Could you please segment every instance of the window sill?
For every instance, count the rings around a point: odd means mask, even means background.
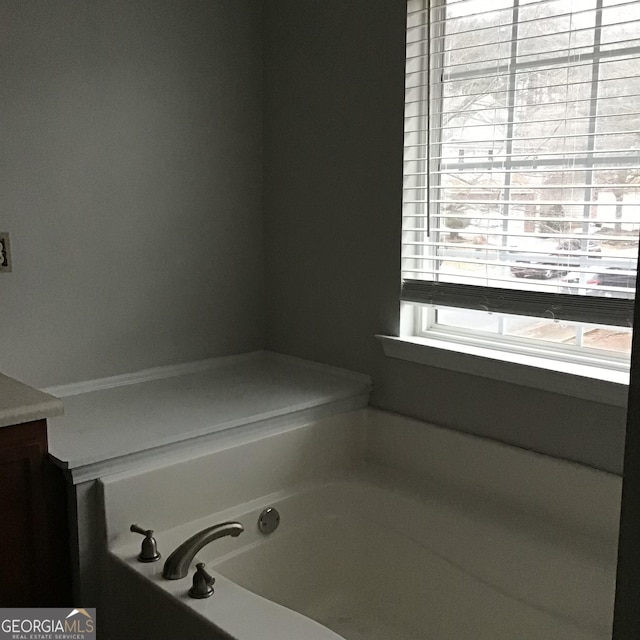
[[[504,352],[484,347],[467,345],[437,338],[405,338],[377,335],[386,356],[524,386],[619,407],[627,407],[629,374],[596,366],[555,361],[544,357]]]

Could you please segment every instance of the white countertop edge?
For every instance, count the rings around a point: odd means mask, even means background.
[[[12,426],[63,415],[64,411],[62,401],[56,398],[51,398],[50,400],[16,407],[0,411],[0,427]]]
[[[60,399],[4,374],[0,374],[0,427],[9,427],[61,415],[64,413],[63,403]]]
[[[74,485],[132,471],[136,473],[206,455],[216,449],[231,445],[243,439],[250,439],[258,435],[263,436],[303,426],[313,421],[340,414],[368,407],[369,391],[358,394],[319,402],[313,405],[293,407],[256,418],[252,417],[243,422],[237,421],[216,426],[209,432],[190,434],[182,439],[169,441],[146,449],[124,453],[115,453],[93,460],[89,459],[65,461],[58,458],[50,452],[50,457],[56,465],[66,470],[68,476]]]
[[[627,407],[628,385],[622,382],[597,378],[595,374],[590,376],[555,370],[556,363],[552,363],[544,358],[502,352],[480,347],[474,347],[433,339],[412,339],[381,335],[376,335],[386,356],[505,382],[614,406]]]

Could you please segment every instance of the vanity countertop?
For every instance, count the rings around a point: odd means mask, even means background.
[[[63,404],[60,399],[29,386],[5,375],[0,374],[0,427],[4,427],[62,415],[63,411]]]
[[[171,367],[98,381],[92,388],[91,383],[52,388],[52,392],[64,398],[65,416],[51,420],[49,434],[50,454],[58,465],[68,470],[75,483],[136,468],[140,465],[174,456],[187,448],[196,455],[217,435],[268,429],[294,424],[300,425],[328,415],[361,408],[367,405],[372,381],[367,376],[268,352],[256,352],[184,365],[183,369],[172,371]]]

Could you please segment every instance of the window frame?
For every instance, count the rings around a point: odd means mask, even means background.
[[[403,278],[402,299],[401,336],[422,339],[458,340],[468,344],[482,344],[503,352],[535,353],[561,361],[586,363],[619,371],[628,369],[629,354],[606,352],[581,346],[542,343],[529,339],[510,336],[485,335],[478,332],[440,325],[435,320],[438,306],[490,311],[499,315],[512,314],[535,318],[549,317],[548,309],[538,313],[522,312],[522,308],[510,306],[506,309],[484,304],[474,307],[468,296],[459,295],[465,288],[456,283]],[[599,298],[595,296],[581,296],[541,291],[539,295],[558,311],[556,318],[578,324],[632,327],[634,301],[623,298]],[[435,215],[440,215],[440,204],[431,202],[431,192],[440,186],[440,177],[448,170],[461,168],[461,162],[442,162],[443,153],[430,153],[442,143],[434,138],[441,130],[440,123],[433,124],[434,115],[420,108],[419,116],[426,124],[426,139],[415,145],[425,147],[425,185],[411,188],[417,192],[421,189],[428,194],[421,208],[438,207]],[[591,116],[588,135],[590,145],[579,154],[579,165],[574,163],[570,166],[590,174],[584,185],[585,192],[594,188],[593,171],[600,166],[609,168],[613,159],[623,165],[636,168],[639,162],[631,162],[628,156],[609,156],[604,160],[595,146],[596,118]],[[596,45],[599,17],[601,26],[603,0],[596,0],[593,48],[583,59],[591,66],[591,96],[587,100],[591,113],[598,103],[598,74],[593,72],[602,59],[619,57],[626,54],[640,55],[640,46],[602,51]],[[537,159],[513,161],[510,148],[504,160],[476,160],[464,162],[464,168],[504,171],[504,182],[501,188],[509,188],[508,169],[533,166]],[[426,95],[420,99],[429,106],[434,99],[442,105],[443,97],[437,90],[441,83],[431,83],[433,56],[441,56],[442,62],[435,67],[445,70],[443,54],[427,44],[431,50],[423,54],[421,70],[427,72]],[[514,83],[518,68],[548,67],[553,60],[517,62],[517,41],[514,39],[508,65],[509,83]],[[435,31],[432,19],[422,26],[431,36],[431,40],[444,45],[444,20],[440,19]],[[434,9],[438,13],[446,10],[446,0],[422,0],[428,17]],[[526,289],[493,288],[499,300]],[[556,160],[544,160],[544,167],[552,171],[554,164],[566,169],[559,154]],[[585,313],[587,308],[608,309],[604,316]],[[419,221],[426,232],[431,232],[429,215]],[[492,288],[479,285],[467,285],[486,295]],[[418,247],[422,255],[431,248],[426,243]],[[474,72],[458,72],[459,79],[472,76]],[[507,126],[514,127],[514,117],[507,118]],[[513,0],[513,10],[517,16],[518,0]],[[442,106],[436,112],[436,118],[442,118]],[[506,135],[507,144],[512,143],[513,136]],[[612,321],[608,314],[612,309],[616,318]],[[566,55],[558,58],[557,62],[566,62]],[[584,207],[592,206],[585,196]],[[517,33],[516,19],[512,30]],[[509,107],[516,109],[514,99]],[[593,300],[583,305],[586,297]],[[511,207],[508,200],[504,206]]]

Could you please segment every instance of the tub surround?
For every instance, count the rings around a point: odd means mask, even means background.
[[[0,427],[10,426],[59,416],[63,414],[63,404],[60,399],[31,387],[6,375],[0,374]]]
[[[49,389],[64,398],[65,416],[51,421],[50,452],[57,464],[68,471],[74,484],[94,479],[148,462],[192,453],[194,447],[200,450],[222,432],[232,429],[251,430],[277,427],[295,418],[298,423],[366,406],[371,386],[370,377],[267,352],[255,352],[246,354],[163,368],[113,378]]]

